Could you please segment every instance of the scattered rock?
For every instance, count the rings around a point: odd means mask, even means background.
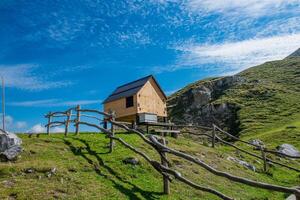
[[[10,188],[14,186],[15,182],[10,180],[6,180],[2,182],[4,186],[5,187]]]
[[[250,142],[249,143],[253,144],[254,145],[264,147],[265,145],[261,140],[257,139],[252,139],[248,141]]]
[[[28,174],[36,172],[35,171],[35,169],[33,168],[28,168],[23,171]]]
[[[235,162],[245,167],[246,168],[251,170],[255,172],[256,171],[256,167],[246,162],[247,161],[240,160],[236,158],[230,156],[226,158],[228,159],[227,160]]]
[[[12,146],[3,152],[2,151],[1,156],[4,158],[1,160],[15,160],[19,157],[18,156],[22,151],[22,150],[21,146],[15,145],[16,146]]]
[[[51,176],[56,174],[57,169],[55,167],[53,168],[48,172],[47,171],[46,175],[49,179]]]
[[[124,158],[123,163],[127,164],[136,165],[138,165],[139,164],[139,160],[138,159],[133,157],[130,157],[125,159]]]
[[[21,152],[22,150],[21,146],[22,142],[22,140],[16,135],[12,133],[6,132],[0,129],[0,152],[1,158],[5,158],[0,160],[15,160]]]
[[[296,200],[296,196],[293,194],[289,196],[286,200]]]
[[[4,152],[7,149],[12,146],[19,145],[23,144],[22,143],[22,140],[14,134],[13,133],[5,132],[1,130],[0,131],[0,152]]]
[[[53,174],[55,174],[57,170],[57,168],[53,167],[55,168],[52,168],[50,172]]]
[[[290,144],[283,144],[281,145],[277,147],[276,146],[277,151],[283,154],[284,154],[291,156],[300,156],[300,153],[298,149],[292,145]]]

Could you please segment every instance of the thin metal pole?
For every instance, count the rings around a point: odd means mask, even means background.
[[[3,129],[5,132],[5,85],[3,76],[1,77],[2,79],[2,117],[3,117],[2,119],[3,125]]]

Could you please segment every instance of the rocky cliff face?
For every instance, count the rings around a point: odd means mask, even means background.
[[[239,83],[243,82],[243,78],[239,76],[231,76],[225,77],[212,79],[198,82],[179,91],[169,97],[168,102],[168,112],[171,120],[178,123],[191,123],[201,125],[210,126],[214,123],[223,128],[227,128],[231,133],[237,134],[239,131],[239,121],[237,116],[238,106],[232,103],[222,102],[224,103],[215,103],[214,101],[220,97],[226,90]]]
[[[294,52],[287,57],[288,58],[296,57],[300,57],[300,48]]]
[[[233,134],[256,134],[267,130],[271,130],[279,125],[288,124],[295,121],[295,119],[299,119],[300,107],[299,101],[300,97],[300,55],[300,50],[298,50],[283,60],[272,61],[256,66],[247,69],[234,76],[216,78],[203,80],[190,84],[172,95],[168,99],[168,112],[169,118],[175,122],[182,123],[190,123],[209,126],[214,123]]]

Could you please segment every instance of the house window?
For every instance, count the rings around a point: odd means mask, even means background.
[[[126,100],[126,108],[133,107],[134,105],[133,96],[129,96],[131,97],[127,97]]]

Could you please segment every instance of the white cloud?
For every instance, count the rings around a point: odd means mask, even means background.
[[[27,123],[24,121],[15,121],[13,117],[9,115],[6,115],[5,118],[5,124],[6,130],[14,132],[17,131],[19,131],[27,127]],[[0,126],[2,129],[2,113],[0,113]]]
[[[288,10],[290,12],[295,11],[293,12],[299,11],[300,4],[300,0],[212,0],[188,0],[186,4],[188,9],[193,12],[203,12],[212,13],[210,12],[220,13],[228,15],[233,15],[237,14],[240,15],[244,15],[256,17],[266,15],[272,15],[283,12]]]
[[[50,129],[51,133],[61,133],[65,132],[65,128],[59,127],[55,127]]]
[[[30,133],[46,133],[46,128],[39,123],[40,124],[37,124],[32,127],[28,130],[25,132]],[[51,133],[62,133],[66,130],[64,128],[60,127],[54,127],[50,129]]]
[[[37,65],[22,64],[20,65],[14,65],[10,66],[4,65],[0,65],[0,75],[4,77],[5,79],[6,86],[9,87],[18,88],[28,90],[42,90],[52,88],[56,88],[72,84],[70,82],[60,81],[48,81],[41,77],[43,76],[35,73],[36,68],[37,70]]]
[[[290,35],[278,36],[263,38],[257,38],[236,42],[228,42],[220,44],[201,44],[193,43],[181,44],[173,47],[182,54],[177,58],[177,62],[173,65],[162,68],[156,70],[162,70],[172,71],[187,68],[199,68],[212,71],[217,69],[221,70],[225,73],[229,72],[234,73],[249,67],[269,61],[281,59],[287,56],[300,47],[300,34],[292,34]]]
[[[19,121],[15,123],[17,124],[15,125],[17,129],[23,129],[27,127],[27,123],[23,121]]]
[[[151,41],[150,37],[146,34],[140,31],[136,31],[138,32],[121,33],[119,35],[119,40],[122,42],[131,42],[135,44],[139,44],[143,45],[150,44],[151,42]]]
[[[45,133],[46,132],[46,128],[43,126],[41,125],[43,124],[37,124],[35,125],[28,130],[27,132],[30,133]]]
[[[12,102],[11,102],[7,104],[11,106],[30,107],[58,107],[67,106],[86,105],[95,104],[99,104],[103,101],[99,100],[83,100],[67,101],[63,101],[59,99],[47,99],[45,100],[38,100],[30,101]]]

